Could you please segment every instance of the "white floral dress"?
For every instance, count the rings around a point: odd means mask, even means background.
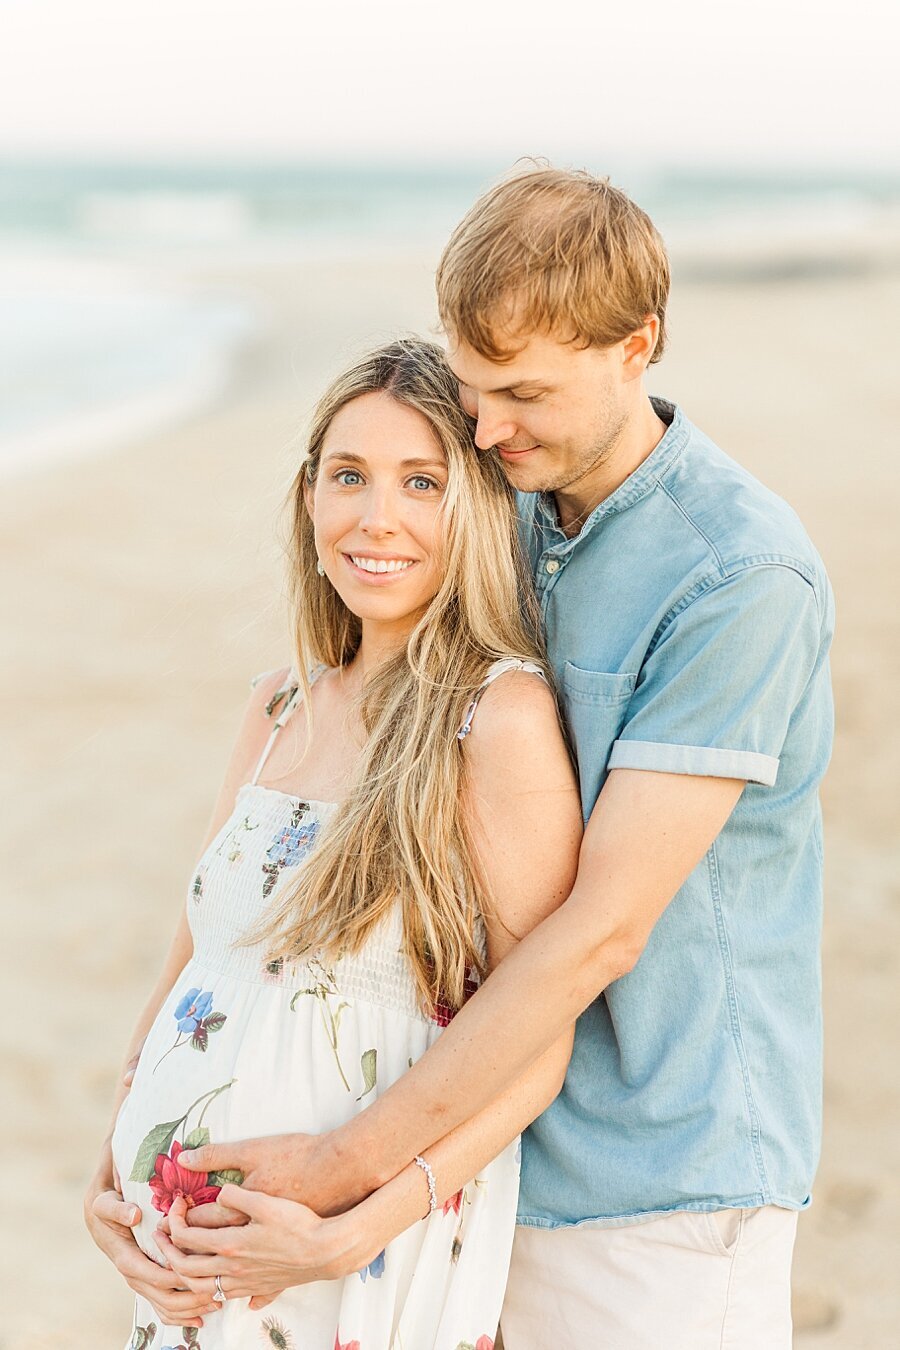
[[[298,705],[300,693],[294,680],[269,703],[270,716],[280,710],[255,776],[238,791],[234,809],[197,864],[186,901],[195,952],[160,1010],[145,1042],[132,1086],[119,1114],[111,1145],[126,1199],[140,1206],[143,1218],[134,1235],[147,1256],[161,1260],[152,1233],[178,1191],[200,1203],[214,1198],[228,1174],[191,1174],[176,1163],[182,1147],[285,1132],[322,1133],[343,1124],[401,1076],[434,1043],[450,1016],[440,1007],[432,1020],[422,1013],[410,968],[402,952],[399,912],[381,926],[358,954],[327,965],[313,959],[291,968],[267,961],[263,948],[235,945],[310,852],[335,805],[282,794],[256,781],[275,738]],[[395,1239],[366,1269],[344,1279],[293,1287],[262,1311],[250,1311],[247,1299],[229,1299],[199,1330],[162,1325],[150,1304],[137,1297],[130,1350],[246,1350],[255,1345],[283,1350],[492,1350],[507,1274],[518,1194],[519,1148],[517,1140],[439,1210]],[[507,661],[493,666],[487,681],[523,663]]]

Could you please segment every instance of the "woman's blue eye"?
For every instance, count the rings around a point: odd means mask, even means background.
[[[434,480],[426,476],[418,475],[409,481],[418,488],[423,488],[427,490],[438,487],[438,485]]]
[[[356,470],[348,469],[338,471],[335,475],[335,479],[345,485],[350,486],[356,485],[356,483],[347,483],[345,480],[349,477],[357,480],[357,482],[361,481],[361,476]]]

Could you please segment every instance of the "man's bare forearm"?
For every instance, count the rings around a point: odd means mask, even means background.
[[[372,1106],[328,1137],[332,1157],[341,1170],[360,1166],[359,1187],[364,1193],[376,1189],[401,1171],[410,1160],[489,1105],[522,1076],[608,983],[630,966],[625,948],[611,934],[607,942],[572,965],[572,951],[582,919],[574,894],[566,905],[520,943],[461,1010],[435,1045]]]

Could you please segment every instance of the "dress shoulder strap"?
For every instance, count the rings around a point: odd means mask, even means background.
[[[457,733],[457,739],[462,740],[470,733],[474,716],[484,692],[500,675],[514,669],[537,675],[546,681],[546,673],[537,663],[517,658],[504,658],[493,663],[479,688],[477,690],[467,710],[464,722]]]
[[[296,671],[291,667],[285,680],[280,684],[266,705],[265,712],[268,717],[276,717],[271,731],[251,779],[250,784],[256,784],[274,745],[279,732],[303,701],[303,689]],[[323,664],[314,668],[309,674],[309,682],[311,687],[328,667]],[[251,679],[252,688],[266,675],[262,674]]]

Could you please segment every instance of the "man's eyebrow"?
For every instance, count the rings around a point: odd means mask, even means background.
[[[536,390],[545,392],[552,387],[544,380],[522,378],[511,384],[490,389],[477,391],[491,395],[495,394],[514,393],[523,389]],[[474,388],[457,376],[457,382],[467,388]]]
[[[400,461],[400,468],[431,468],[445,471],[447,467],[446,461],[437,458],[417,457],[407,457]],[[356,452],[348,450],[342,450],[338,448],[326,452],[323,457],[323,462],[339,459],[344,462],[361,465],[365,465],[367,462],[364,456]]]

